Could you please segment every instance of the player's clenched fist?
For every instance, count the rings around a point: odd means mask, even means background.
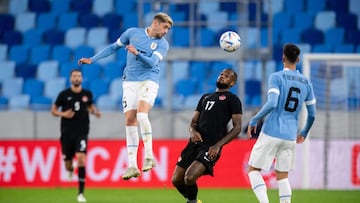
[[[82,58],[78,60],[78,65],[85,64],[91,64],[92,62],[93,61],[89,58]]]

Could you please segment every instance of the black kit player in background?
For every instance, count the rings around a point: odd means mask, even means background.
[[[86,202],[84,195],[85,181],[86,173],[85,166],[87,147],[89,128],[89,113],[94,114],[97,118],[101,118],[101,113],[96,107],[93,102],[93,97],[91,92],[82,88],[82,74],[80,70],[75,69],[71,71],[70,76],[71,87],[60,92],[55,102],[52,106],[51,112],[53,116],[61,117],[61,135],[60,139],[61,147],[66,169],[69,173],[70,179],[74,170],[72,160],[76,154],[77,161],[79,186],[79,192],[77,198],[78,202]],[[61,111],[58,109],[61,108]]]
[[[204,94],[199,101],[191,121],[189,129],[190,138],[186,147],[182,150],[181,155],[178,161],[172,177],[172,183],[177,189],[186,199],[188,203],[202,203],[197,199],[198,187],[196,182],[201,175],[209,175],[213,176],[213,168],[215,164],[220,157],[222,147],[238,136],[241,131],[242,107],[240,99],[228,90],[236,83],[237,75],[232,69],[224,69],[218,77],[216,82],[217,88],[214,93]],[[232,119],[232,128],[228,130],[227,125]]]

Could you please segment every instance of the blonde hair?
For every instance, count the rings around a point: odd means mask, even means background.
[[[173,21],[171,17],[167,14],[162,12],[160,12],[156,14],[153,19],[156,20],[157,20],[163,23],[169,23],[171,27],[173,25]]]

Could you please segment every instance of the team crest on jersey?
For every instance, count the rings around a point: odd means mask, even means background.
[[[88,97],[87,96],[83,96],[82,99],[83,102],[87,102],[88,101]]]
[[[221,101],[226,99],[226,96],[224,95],[220,95],[219,97],[219,101],[220,99]]]
[[[157,43],[153,42],[152,42],[150,46],[151,49],[154,50],[157,48]]]

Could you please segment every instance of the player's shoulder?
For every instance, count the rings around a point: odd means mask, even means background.
[[[59,95],[71,94],[72,92],[70,88],[65,88],[67,89],[62,89],[64,90],[60,91]]]
[[[134,27],[129,27],[131,28],[127,28],[124,33],[129,34],[127,35],[131,35],[141,33],[145,33],[145,29],[144,28]]]
[[[159,39],[159,45],[164,47],[169,48],[169,43],[166,38],[163,37]]]
[[[126,32],[137,31],[141,29],[142,31],[143,29],[144,28],[134,27],[130,27],[126,29]]]
[[[212,97],[210,96],[214,93],[205,93],[200,97],[199,102],[203,102],[205,100]]]
[[[65,97],[71,96],[72,93],[70,89],[71,88],[67,88],[62,90],[58,93],[58,98],[62,99],[63,98],[67,98]]]
[[[279,77],[285,73],[285,71],[283,70],[278,70],[280,71],[276,71],[270,74],[270,76],[277,77]]]
[[[204,93],[201,97],[201,99],[206,98],[213,94],[214,93]]]
[[[85,94],[92,94],[92,93],[89,89],[83,88],[82,89],[82,93]]]
[[[228,91],[227,93],[231,99],[241,102],[240,98],[237,96],[239,95],[237,95],[232,92]]]

